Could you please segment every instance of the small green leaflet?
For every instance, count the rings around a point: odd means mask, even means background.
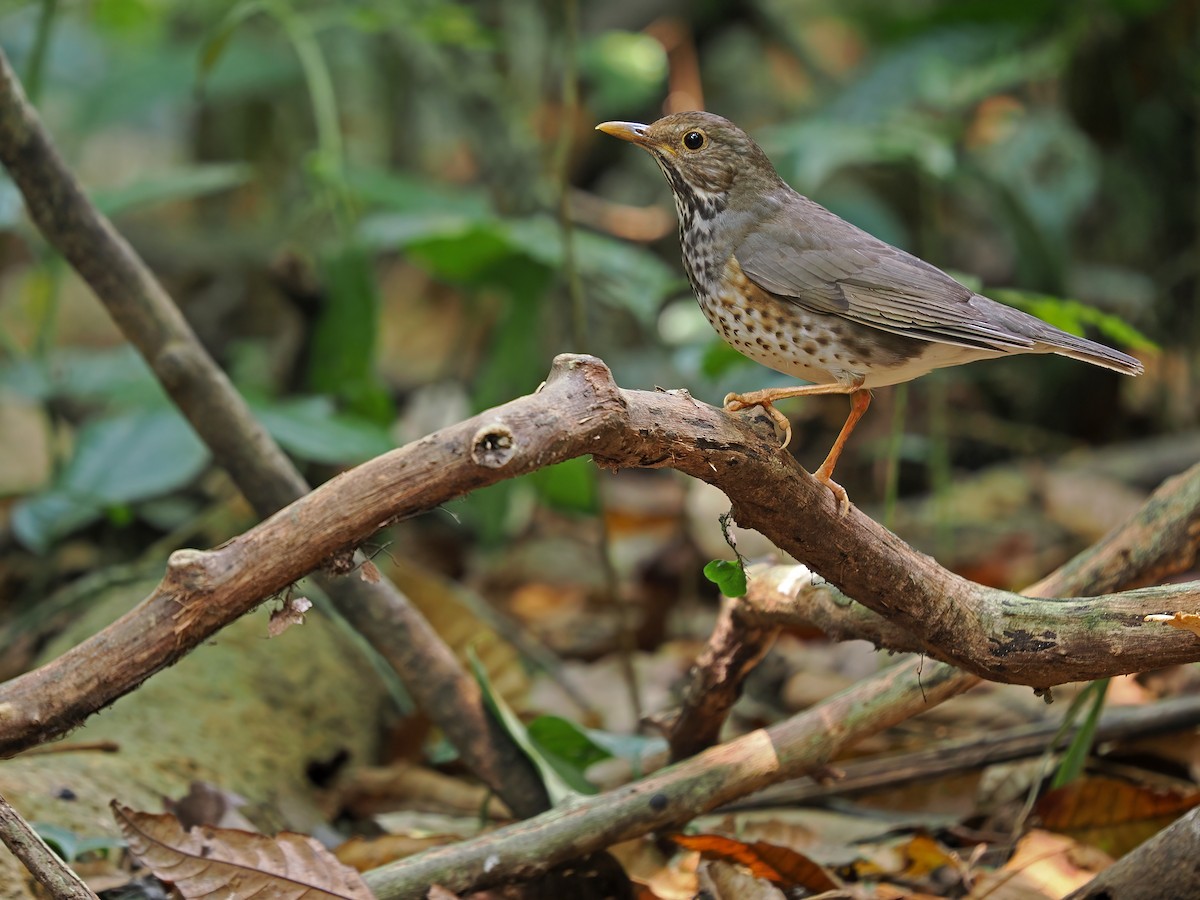
[[[718,560],[712,560],[704,566],[703,573],[708,580],[716,584],[723,595],[732,598],[744,596],[747,591],[747,581],[744,567],[740,561]]]

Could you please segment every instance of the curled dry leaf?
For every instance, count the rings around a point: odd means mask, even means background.
[[[1048,792],[1038,799],[1035,810],[1045,829],[1068,835],[1118,858],[1164,828],[1184,813],[1200,804],[1200,793],[1189,784],[1167,785],[1136,784],[1122,779],[1100,776],[1093,776],[1076,780],[1061,788]]]
[[[707,860],[702,863],[698,872],[699,882],[702,888],[701,897],[706,895],[716,900],[785,900],[786,895],[770,881],[756,876],[734,864],[717,860]]]
[[[694,835],[675,834],[670,837],[674,843],[686,849],[697,851],[707,860],[737,863],[747,868],[755,878],[764,879],[787,888],[799,887],[815,894],[842,888],[841,883],[830,873],[814,861],[799,852],[762,841],[747,843],[716,834]]]
[[[273,837],[237,830],[198,826],[185,832],[175,816],[144,813],[125,807],[114,800],[110,806],[132,854],[162,880],[172,883],[184,898],[274,898],[278,900],[323,900],[328,897],[349,900],[372,900],[372,894],[357,872],[341,864],[325,847],[310,837],[285,831]]]
[[[380,571],[376,565],[369,559],[364,559],[359,566],[359,576],[362,581],[373,584],[380,582],[382,576]]]
[[[983,873],[977,878],[968,896],[972,900],[1026,900],[1045,897],[1062,897],[1080,888],[1111,863],[1111,859],[1098,851],[1078,843],[1070,837],[1034,829],[1020,839],[1014,854],[1001,869]]]
[[[312,606],[312,602],[306,597],[289,597],[284,601],[282,606],[271,613],[268,626],[268,636],[272,638],[277,637],[293,625],[300,625],[304,623],[304,615]]]

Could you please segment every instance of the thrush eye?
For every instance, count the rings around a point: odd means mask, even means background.
[[[687,149],[695,151],[701,149],[705,143],[705,137],[703,133],[699,131],[689,131],[683,136],[682,143]]]

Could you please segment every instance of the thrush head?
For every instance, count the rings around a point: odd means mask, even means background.
[[[693,205],[698,201],[716,202],[720,208],[743,206],[762,194],[782,186],[782,181],[765,153],[745,132],[728,120],[710,113],[694,111],[668,115],[648,125],[634,122],[606,122],[597,126],[597,130],[640,146],[651,154],[665,175],[678,201]]]

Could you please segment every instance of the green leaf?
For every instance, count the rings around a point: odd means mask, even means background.
[[[717,585],[723,595],[733,598],[744,596],[747,591],[747,581],[744,567],[740,561],[712,560],[704,566],[703,573],[707,579]]]
[[[1051,789],[1059,788],[1078,778],[1084,771],[1094,743],[1097,729],[1105,703],[1106,695],[1110,680],[1106,678],[1090,683],[1079,696],[1079,703],[1085,703],[1090,699],[1090,705],[1083,723],[1074,736],[1056,771],[1051,784]],[[1079,704],[1073,703],[1066,716],[1072,721],[1078,712]]]
[[[1152,340],[1119,317],[1073,299],[1006,288],[989,290],[989,295],[1000,301],[1018,308],[1072,334],[1083,336],[1088,326],[1094,327],[1100,334],[1117,343],[1135,350],[1156,351],[1160,349]]]
[[[241,23],[251,16],[263,10],[264,4],[259,0],[242,0],[229,9],[201,45],[198,63],[198,73],[201,78],[209,75],[225,52]]]
[[[543,502],[560,509],[583,513],[593,512],[597,509],[598,495],[596,468],[589,459],[578,457],[538,470],[529,477],[536,486]]]
[[[245,184],[253,175],[252,166],[240,163],[198,164],[146,177],[125,187],[95,192],[92,199],[104,213],[111,216],[160,203],[193,198],[226,190]]]
[[[664,751],[667,747],[667,741],[661,737],[651,737],[635,734],[618,734],[601,730],[585,728],[583,732],[591,742],[611,755],[636,762],[647,756]]]
[[[532,738],[524,725],[499,694],[493,690],[486,672],[472,646],[467,648],[467,657],[473,673],[480,686],[485,704],[508,734],[534,765],[541,777],[553,806],[582,794],[595,794],[597,789],[580,777],[572,767],[545,754]]]
[[[576,263],[589,293],[603,302],[629,310],[647,325],[655,321],[664,300],[684,286],[678,271],[668,266],[647,249],[597,233],[579,229],[574,234]],[[506,233],[513,245],[553,270],[559,270],[563,264],[563,247],[559,222],[548,216],[535,216],[506,222]]]
[[[102,401],[105,406],[116,408],[144,408],[148,406],[166,406],[168,402],[165,393],[145,362],[131,346],[126,345],[109,350],[96,351],[68,350],[55,351],[47,360],[25,359],[0,368],[0,387],[37,400],[47,400],[60,397],[75,400]]]
[[[390,422],[393,416],[391,401],[375,370],[375,347],[379,305],[371,258],[363,247],[357,244],[349,244],[322,258],[322,279],[327,288],[328,298],[314,325],[309,381],[315,392],[331,394],[343,400],[347,408],[373,421]]]
[[[584,729],[563,718],[555,716],[540,716],[527,726],[529,738],[547,760],[551,761],[567,781],[585,793],[595,793],[595,788],[586,780],[585,772],[590,765],[613,756],[610,752],[593,741]]]
[[[30,824],[34,830],[56,853],[65,863],[72,863],[85,854],[100,853],[111,855],[112,851],[124,848],[127,844],[122,838],[113,836],[83,837],[66,828],[49,823],[35,822]]]
[[[332,465],[357,463],[390,451],[395,445],[384,427],[356,416],[337,413],[329,397],[305,397],[278,402],[252,404],[256,415],[268,432],[289,452],[300,459]]]
[[[643,32],[608,30],[583,44],[580,54],[580,67],[589,85],[589,107],[599,116],[607,116],[606,111],[628,110],[643,107],[653,98],[662,94],[667,75],[667,55],[660,41]]]
[[[437,213],[454,216],[460,221],[480,221],[493,219],[486,194],[480,190],[464,188],[413,175],[368,167],[358,167],[347,170],[345,177],[345,186],[350,194],[365,206],[396,212]]]
[[[101,517],[107,509],[135,503],[177,490],[192,482],[209,462],[209,452],[187,423],[172,407],[152,410],[131,411],[89,423],[80,431],[73,458],[49,489],[18,503],[13,512],[13,532],[22,543],[38,552],[45,552],[55,540]]]

